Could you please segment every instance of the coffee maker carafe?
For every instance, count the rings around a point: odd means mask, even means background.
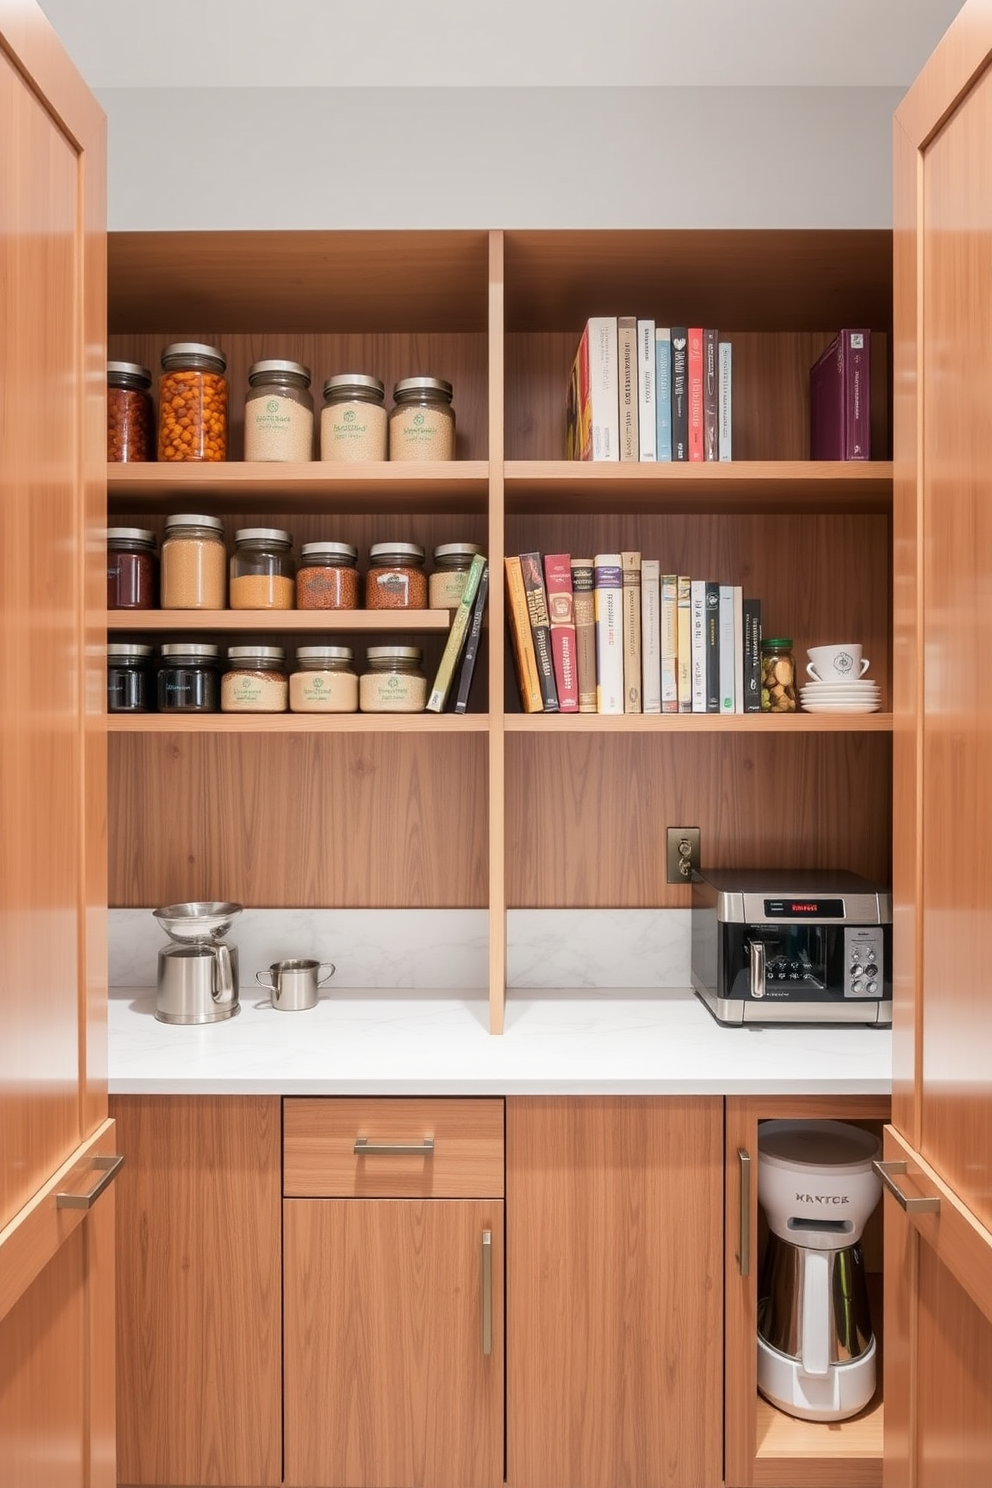
[[[866,1222],[880,1199],[881,1186],[871,1164],[881,1153],[880,1140],[869,1131],[838,1121],[782,1121],[762,1122],[758,1136],[758,1195],[770,1230],[759,1287],[758,1310],[758,1389],[771,1403],[793,1416],[815,1420],[840,1420],[858,1413],[872,1400],[876,1381],[876,1347],[871,1325],[860,1240]]]
[[[152,912],[170,936],[170,942],[158,951],[156,1017],[161,1021],[174,1024],[198,1024],[216,1022],[236,1015],[239,1010],[239,969],[237,948],[226,944],[222,939],[243,909],[239,904],[217,901],[195,901],[165,906]]]

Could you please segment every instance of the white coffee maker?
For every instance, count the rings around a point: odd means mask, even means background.
[[[840,1420],[858,1413],[871,1401],[876,1385],[876,1347],[871,1325],[860,1240],[866,1222],[881,1197],[881,1184],[871,1164],[881,1153],[881,1141],[869,1131],[838,1121],[783,1121],[762,1122],[758,1134],[758,1196],[770,1230],[759,1287],[757,1388],[771,1403],[795,1417],[825,1421]]]

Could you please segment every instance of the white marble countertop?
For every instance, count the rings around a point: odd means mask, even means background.
[[[603,1094],[889,1094],[891,1087],[891,1031],[859,1027],[721,1028],[690,990],[510,993],[502,1036],[488,1032],[488,1004],[482,994],[367,991],[323,997],[315,1008],[302,1012],[277,1011],[252,988],[242,988],[240,1014],[212,1025],[172,1026],[155,1019],[155,989],[111,988],[109,1003],[109,1089],[111,1094],[347,1094],[422,1095]]]

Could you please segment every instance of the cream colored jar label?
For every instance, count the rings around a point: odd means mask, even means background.
[[[285,677],[275,673],[243,671],[226,673],[222,678],[221,691],[221,711],[286,711],[288,689]]]
[[[383,407],[360,401],[336,404],[324,408],[321,415],[321,459],[326,461],[341,460],[384,460],[386,456],[387,413]]]
[[[245,418],[245,460],[307,461],[311,459],[313,436],[313,416],[310,410],[292,399],[272,395],[250,400],[246,405]]]
[[[289,690],[290,712],[357,712],[359,687],[357,674],[345,672],[328,670],[296,672],[290,678]]]
[[[371,712],[395,711],[400,712],[418,712],[424,710],[427,699],[427,685],[425,677],[412,674],[396,673],[366,673],[360,680],[360,705],[362,711]]]
[[[429,580],[429,606],[433,609],[455,609],[459,606],[468,575],[467,570],[438,570],[431,574]]]
[[[418,408],[407,410],[394,411],[390,419],[389,434],[390,459],[449,459],[453,457],[454,441],[454,425],[452,416],[436,410]]]

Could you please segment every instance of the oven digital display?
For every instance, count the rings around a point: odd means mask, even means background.
[[[770,919],[810,920],[821,919],[842,919],[845,913],[843,899],[806,899],[776,898],[763,900],[765,915]]]

